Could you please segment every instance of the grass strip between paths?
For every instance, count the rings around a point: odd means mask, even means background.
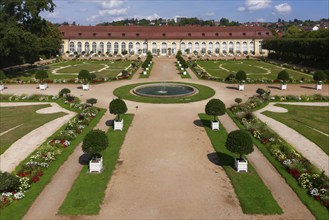
[[[132,122],[134,115],[132,114],[127,114],[123,116],[124,122],[124,127],[123,131],[113,131],[112,127],[108,130],[107,134],[109,141],[109,147],[101,153],[103,159],[103,163],[104,171],[99,174],[90,174],[88,171],[88,165],[84,166],[79,176],[75,181],[70,191],[64,201],[59,210],[59,215],[94,215],[98,214],[100,210],[100,206],[105,196],[106,189],[117,163],[117,160],[119,157],[121,147],[125,139],[125,136]]]
[[[4,209],[0,210],[0,219],[7,220],[18,220],[23,218],[23,217],[44,188],[51,180],[53,176],[64,162],[68,158],[78,145],[83,139],[86,134],[96,126],[106,111],[105,109],[101,109],[94,119],[91,122],[88,127],[83,130],[76,139],[72,141],[70,147],[62,151],[61,155],[57,157],[56,161],[53,161],[42,177],[38,182],[33,184],[33,185],[25,194],[25,198],[17,202],[13,203]],[[66,123],[55,133],[47,139],[44,143],[48,143],[48,141],[58,134],[62,130],[66,127]],[[15,172],[19,170],[29,159],[30,155],[18,165]],[[37,149],[30,154],[35,154],[35,152],[39,150]]]
[[[273,157],[266,147],[260,142],[257,139],[253,138],[253,142],[262,153],[267,159],[276,169],[280,174],[282,177],[297,195],[302,202],[311,212],[316,218],[317,219],[321,219],[325,220],[328,219],[328,210],[317,201],[309,195],[307,194],[307,190],[300,187],[296,179],[290,174],[287,171],[283,165]],[[240,129],[244,129],[244,127],[234,116],[229,110],[228,114]]]
[[[248,167],[248,173],[238,173],[233,169],[234,165],[234,158],[239,156],[227,150],[225,146],[225,142],[227,137],[227,133],[225,129],[221,127],[220,131],[214,131],[210,129],[210,120],[212,120],[212,117],[205,114],[198,114],[204,126],[208,136],[211,141],[214,148],[217,153],[219,165],[223,167],[226,173],[230,179],[236,194],[239,200],[243,213],[248,214],[263,214],[267,215],[274,214],[281,214],[282,210],[273,197],[269,189],[265,185],[253,167],[249,162]]]

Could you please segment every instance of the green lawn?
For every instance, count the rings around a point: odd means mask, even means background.
[[[100,207],[105,195],[105,191],[116,165],[120,152],[120,150],[125,138],[125,136],[132,122],[133,118],[133,114],[123,115],[124,123],[124,127],[123,131],[113,131],[112,127],[108,130],[107,134],[109,141],[109,145],[107,149],[101,153],[103,159],[103,163],[104,171],[100,174],[92,174],[88,173],[88,165],[84,166],[79,176],[75,181],[70,191],[67,195],[65,200],[61,206],[59,210],[59,214],[64,215],[95,215],[99,213]]]
[[[114,90],[114,95],[123,99],[129,100],[137,102],[152,103],[185,103],[194,102],[202,100],[207,99],[215,95],[215,91],[212,88],[198,84],[186,83],[177,82],[178,84],[189,85],[193,86],[194,87],[199,90],[199,92],[191,96],[178,98],[160,98],[144,97],[135,95],[130,92],[132,89],[138,86],[142,85],[151,84],[149,83],[141,83],[128,85],[120,87]],[[151,82],[154,83],[162,83],[160,82]],[[176,83],[174,82],[169,82],[172,83]]]
[[[204,126],[208,136],[211,141],[214,148],[217,153],[219,165],[223,167],[226,173],[230,179],[239,200],[243,213],[248,214],[281,214],[282,210],[277,203],[273,197],[271,193],[265,185],[253,167],[249,162],[248,166],[248,173],[238,173],[233,169],[234,165],[234,158],[238,157],[239,155],[234,154],[226,149],[225,144],[227,133],[225,129],[221,126],[220,131],[214,131],[210,129],[210,120],[212,120],[212,116],[209,116],[205,114],[199,114],[199,118],[200,118]]]
[[[329,123],[329,107],[323,106],[324,107],[316,106],[303,106],[295,105],[275,104],[275,106],[286,108],[289,111],[286,113],[281,113],[266,111],[261,113],[276,120],[290,127],[298,132],[316,144],[329,156]]]
[[[232,61],[234,60],[226,61],[221,60],[219,61],[196,61],[196,63],[207,71],[210,75],[224,79],[231,73],[235,73],[240,70],[244,70],[247,74],[247,78],[252,79],[271,79],[273,80],[277,78],[277,74],[284,69],[287,70],[291,78],[298,80],[302,78],[308,79],[312,79],[312,76],[308,74],[278,66],[266,63],[261,61],[252,60]]]
[[[14,129],[0,136],[0,154],[4,153],[11,145],[19,139],[33,130],[55,119],[67,114],[62,112],[57,113],[47,114],[39,114],[35,111],[52,106],[49,104],[45,104],[43,105],[20,106],[14,107],[0,107],[0,120],[1,124],[0,129],[0,134],[10,129],[15,128]]]

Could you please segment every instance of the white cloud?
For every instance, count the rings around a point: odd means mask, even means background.
[[[292,7],[287,3],[283,3],[283,4],[276,5],[275,7],[275,11],[279,14],[288,14],[292,11]]]
[[[99,9],[96,15],[94,15],[86,19],[89,22],[91,22],[103,20],[102,18],[106,18],[108,20],[116,20],[120,19],[122,15],[126,15],[128,13],[129,7],[124,7],[125,0],[104,0],[106,1],[102,1],[98,2],[98,5]]]
[[[251,12],[253,11],[260,10],[268,8],[270,8],[272,3],[272,0],[246,0],[245,2],[245,6],[239,7],[237,10],[241,12],[247,11]]]
[[[264,18],[261,18],[257,19],[257,22],[265,22],[265,19]]]
[[[106,16],[119,16],[127,14],[128,8],[121,8],[119,9],[102,10],[99,10],[98,13],[101,17]]]
[[[209,16],[214,16],[216,14],[213,12],[208,12],[204,15]]]
[[[141,19],[154,20],[160,18],[161,16],[156,13],[153,14],[148,16],[135,15],[134,18],[137,19]]]
[[[103,9],[109,9],[116,8],[122,5],[125,2],[122,0],[109,0],[107,1],[102,1],[100,4]]]
[[[60,13],[55,11],[53,12],[48,14],[47,17],[47,18],[54,19],[59,19],[62,17],[58,14]]]
[[[87,12],[89,10],[85,8],[81,8],[83,9],[79,9],[78,11],[83,12]]]

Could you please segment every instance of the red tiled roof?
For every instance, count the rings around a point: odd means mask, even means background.
[[[272,37],[272,33],[266,28],[253,26],[252,27],[242,26],[222,27],[216,26],[212,27],[198,26],[60,26],[59,28],[63,35],[63,39],[139,39],[143,40],[154,39],[209,39],[256,39]]]

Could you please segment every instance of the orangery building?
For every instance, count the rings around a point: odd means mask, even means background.
[[[272,37],[272,33],[268,29],[261,27],[240,26],[226,27],[182,26],[85,26],[61,26],[60,30],[62,34],[62,52],[72,54],[105,54],[109,55],[124,54],[134,54],[143,55],[150,51],[152,54],[161,56],[175,54],[180,50],[185,54],[207,55],[228,56],[234,56],[253,55],[258,56],[265,52],[262,49],[262,40]]]

